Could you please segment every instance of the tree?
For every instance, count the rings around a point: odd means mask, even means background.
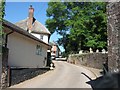
[[[3,0],[0,2],[0,54],[2,51],[2,46],[1,48],[2,44],[2,34],[4,34],[2,31],[2,23],[5,12],[5,1]]]
[[[2,24],[3,18],[5,14],[5,1],[3,0],[0,2],[0,37],[2,34]]]
[[[99,48],[97,49],[102,49],[103,48],[107,49],[107,23],[106,16],[107,18],[106,11],[106,3],[98,3],[96,11],[94,13],[90,18],[88,23],[87,23],[89,26],[85,26],[90,30],[90,32],[87,37],[89,37],[85,39],[87,39],[87,41],[85,45],[93,48],[94,49]],[[89,29],[90,24],[91,24],[91,26]]]
[[[49,29],[51,33],[54,33],[55,31],[59,32],[57,33],[63,36],[63,37],[58,40],[59,45],[61,45],[65,48],[65,52],[68,53],[75,53],[82,49],[83,50],[87,50],[91,47],[94,49],[99,48],[99,49],[108,47],[107,46],[107,40],[106,17],[106,3],[104,2],[50,2],[48,3],[47,16],[50,18],[46,21],[46,25],[48,29]]]
[[[2,0],[0,3],[0,12],[1,10],[0,15],[0,21],[2,21],[5,14],[5,0]]]

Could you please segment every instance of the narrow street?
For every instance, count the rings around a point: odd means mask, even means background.
[[[82,67],[67,63],[68,62],[62,61],[54,61],[55,65],[55,69],[47,72],[48,73],[46,73],[42,75],[40,75],[32,79],[28,80],[16,85],[9,87],[12,88],[90,88],[92,87],[85,82],[90,81],[85,75],[86,75],[93,79],[96,78],[94,74],[90,71]],[[85,74],[80,74],[83,73]]]

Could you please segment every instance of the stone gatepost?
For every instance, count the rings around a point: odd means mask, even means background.
[[[109,2],[107,6],[107,10],[108,20],[107,22],[108,24],[107,28],[108,32],[108,66],[110,71],[113,70],[111,71],[116,70],[120,70],[120,2]]]
[[[2,68],[1,81],[1,85],[2,89],[4,89],[8,87],[8,50],[9,52],[8,48],[3,47],[2,50]]]
[[[0,90],[1,88],[1,80],[2,68],[2,56],[0,52]]]

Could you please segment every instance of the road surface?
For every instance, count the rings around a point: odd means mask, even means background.
[[[55,69],[47,72],[48,73],[43,74],[31,79],[25,81],[21,83],[10,87],[11,88],[90,88],[92,87],[85,82],[90,81],[85,75],[84,74],[86,74],[87,75],[91,78],[94,79],[92,78],[96,78],[94,74],[90,71],[82,67],[71,64],[64,61],[54,61],[55,65]],[[83,74],[82,74],[80,73],[85,73]]]

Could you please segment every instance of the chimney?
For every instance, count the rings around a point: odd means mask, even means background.
[[[28,22],[28,31],[31,32],[31,30],[33,26],[32,27],[34,13],[34,7],[33,9],[32,5],[30,5],[29,9]]]

